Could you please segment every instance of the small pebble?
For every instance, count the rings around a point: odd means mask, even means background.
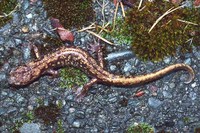
[[[27,26],[23,26],[21,30],[22,30],[23,33],[28,33],[29,31],[29,27]]]

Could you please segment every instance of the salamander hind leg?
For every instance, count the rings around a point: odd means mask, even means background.
[[[86,84],[81,88],[83,89],[78,88],[80,89],[77,89],[77,90],[75,94],[76,94],[76,101],[80,102],[82,99],[87,93],[90,87],[98,81],[96,80],[98,79],[94,78],[92,79]]]

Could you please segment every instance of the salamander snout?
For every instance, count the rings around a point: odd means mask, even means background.
[[[27,85],[30,80],[31,76],[30,78],[31,73],[30,75],[31,70],[30,72],[29,67],[23,66],[21,66],[15,69],[12,69],[9,75],[8,82],[10,85],[15,86],[20,86]]]

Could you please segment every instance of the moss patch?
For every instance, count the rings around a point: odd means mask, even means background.
[[[42,119],[44,123],[44,124],[48,124],[55,123],[57,121],[57,117],[59,116],[61,112],[60,108],[56,105],[51,103],[52,104],[50,104],[47,106],[43,106],[43,105],[35,109],[34,113],[36,117]]]
[[[149,34],[149,31],[151,27],[159,17],[163,15],[166,11],[175,6],[168,2],[158,0],[154,2],[146,2],[145,5],[146,6],[141,12],[135,7],[127,11],[125,20],[117,20],[117,27],[114,32],[109,35],[116,37],[120,40],[127,42],[131,42],[132,46],[132,50],[136,53],[137,56],[144,60],[148,60],[157,61],[162,60],[166,56],[171,55],[175,55],[179,47],[181,52],[186,52],[191,51],[191,46],[193,45],[200,46],[200,41],[199,37],[200,31],[200,14],[199,9],[189,8],[182,8],[175,11],[167,15],[163,18],[157,24]],[[193,37],[192,43],[186,42]],[[186,22],[192,22],[199,25],[189,24]]]
[[[74,27],[78,28],[83,26],[84,25],[88,24],[88,22],[93,20],[94,18],[94,12],[92,6],[92,0],[54,0],[44,0],[45,7],[47,11],[49,17],[53,17],[59,19],[62,24],[63,24],[65,28],[69,28]]]
[[[145,123],[141,123],[137,125],[133,125],[128,128],[126,132],[127,133],[154,133],[154,131],[153,127],[152,127],[149,125]]]
[[[12,17],[10,14],[9,16],[5,16],[6,15],[4,14],[9,14],[13,9],[14,11],[14,9],[17,4],[17,0],[1,0],[0,3],[0,16],[4,16],[6,17],[1,17],[0,18],[0,28],[2,26],[12,19]]]
[[[70,88],[78,86],[82,86],[83,85],[88,81],[88,77],[80,70],[76,68],[70,67],[66,67],[68,68],[63,68],[60,73],[61,75],[61,79],[60,86],[63,88]]]

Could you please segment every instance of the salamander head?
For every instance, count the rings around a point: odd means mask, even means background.
[[[35,80],[35,78],[33,74],[33,72],[30,67],[26,66],[20,66],[15,69],[11,70],[10,75],[8,81],[10,85],[15,86],[23,86],[27,85],[34,80]]]

